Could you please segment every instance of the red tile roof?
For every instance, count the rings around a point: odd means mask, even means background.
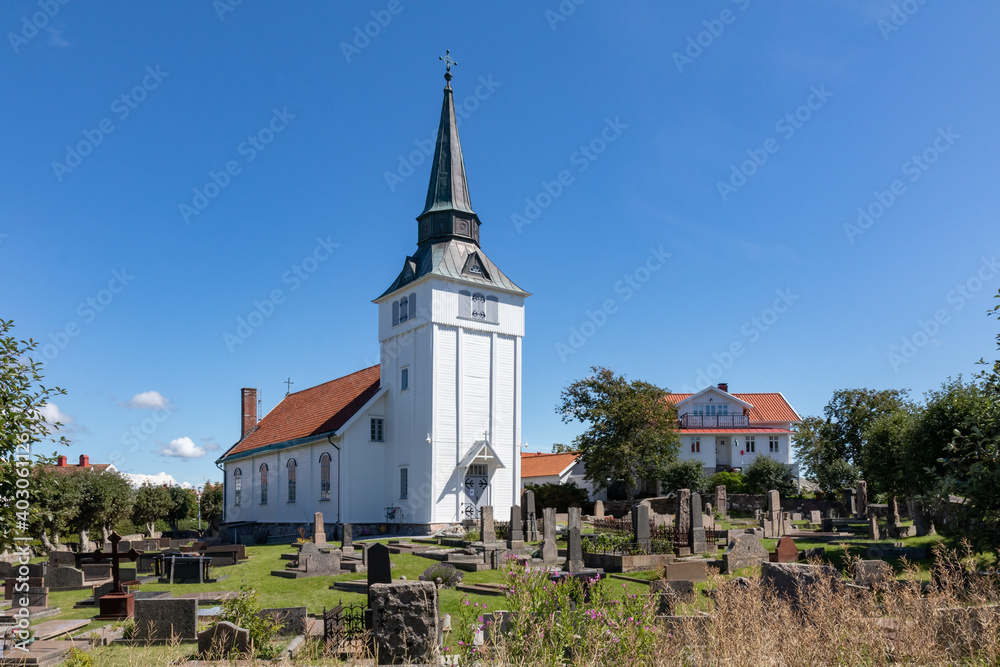
[[[799,416],[780,393],[732,393],[731,395],[754,406],[749,415],[750,421],[779,422],[796,422],[801,420]],[[689,393],[666,394],[665,399],[668,403],[677,404],[693,395]]]
[[[273,444],[334,431],[341,427],[377,393],[380,387],[380,366],[376,365],[329,382],[288,395],[264,417],[250,433],[227,451],[223,458],[261,448]]]
[[[579,456],[579,452],[561,453],[537,453],[521,452],[521,478],[526,478],[558,475],[572,465]]]
[[[683,434],[721,433],[738,435],[771,434],[788,434],[793,433],[789,429],[774,428],[734,427],[732,428],[700,428],[678,429],[676,433]]]

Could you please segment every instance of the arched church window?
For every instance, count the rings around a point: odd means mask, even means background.
[[[290,459],[287,464],[288,502],[293,504],[296,500],[296,480],[297,464],[294,459]]]
[[[234,505],[239,506],[241,502],[242,480],[242,473],[240,468],[236,468],[234,472]]]
[[[331,456],[327,453],[323,453],[319,459],[321,472],[321,500],[330,500],[331,482]]]
[[[260,475],[260,484],[261,488],[260,493],[260,504],[266,504],[267,502],[268,464],[262,464],[259,469]]]

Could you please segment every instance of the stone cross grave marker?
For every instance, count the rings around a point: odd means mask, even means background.
[[[132,548],[126,553],[119,553],[118,548],[122,538],[114,531],[109,538],[111,545],[111,554],[104,554],[100,548],[92,553],[92,558],[98,562],[107,559],[111,560],[113,587],[110,593],[100,598],[99,603],[100,612],[99,617],[103,619],[122,619],[131,617],[134,613],[135,595],[127,592],[122,586],[120,560],[136,561],[141,553]],[[134,569],[130,577],[135,578]]]

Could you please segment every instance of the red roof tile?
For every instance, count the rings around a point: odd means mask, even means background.
[[[376,365],[317,386],[288,395],[259,422],[254,430],[228,450],[223,458],[261,448],[273,444],[334,431],[341,427],[377,393],[380,387],[380,366]]]
[[[765,433],[766,434],[788,434],[792,433],[790,430],[778,428],[762,428],[746,427],[742,428],[737,427],[733,428],[700,428],[678,429],[676,433],[681,434],[721,433],[741,435],[745,434],[750,435]]]
[[[754,406],[749,415],[750,421],[779,422],[797,422],[801,419],[780,393],[732,393],[731,395]],[[668,403],[677,404],[693,395],[689,393],[666,394],[665,399]]]
[[[562,453],[537,453],[521,452],[521,478],[558,475],[575,462],[580,452]]]

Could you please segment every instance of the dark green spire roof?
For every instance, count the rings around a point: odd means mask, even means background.
[[[417,218],[419,223],[418,244],[452,238],[471,241],[478,245],[480,221],[471,206],[461,145],[457,127],[451,83],[450,66],[445,75],[446,83],[439,127],[424,210]]]

